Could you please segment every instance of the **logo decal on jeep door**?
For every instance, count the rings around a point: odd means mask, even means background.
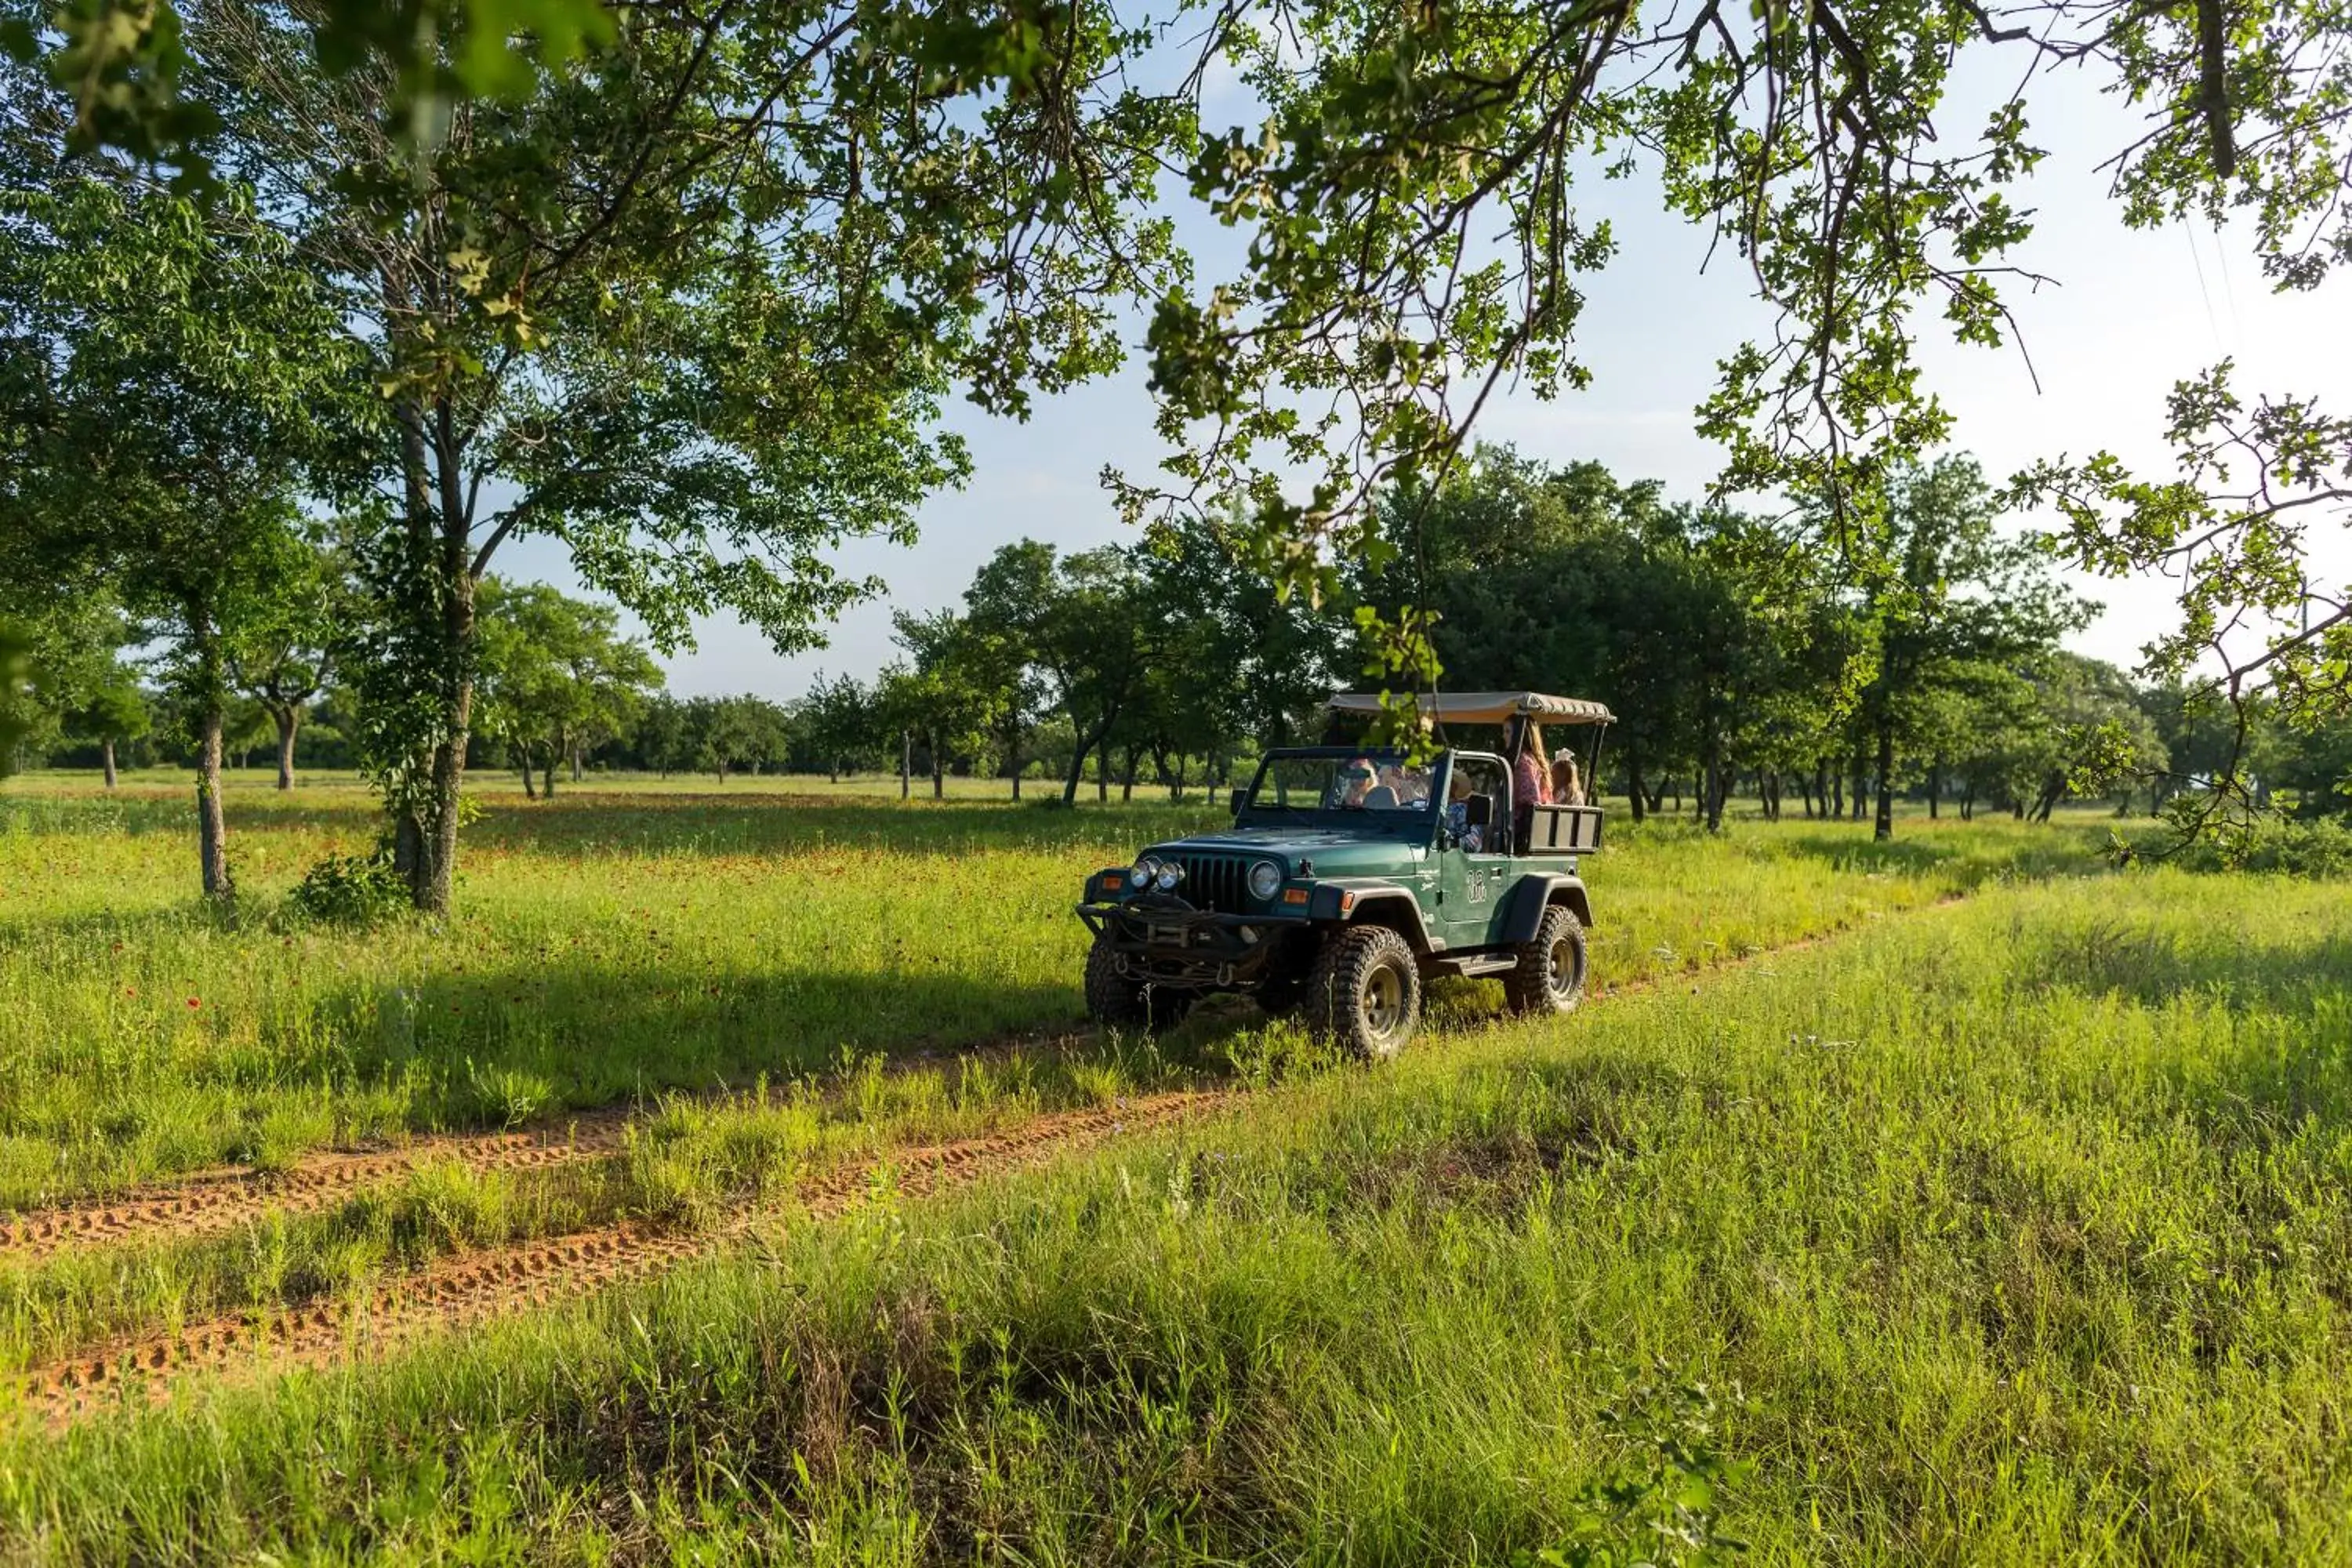
[[[1486,897],[1486,870],[1483,868],[1471,869],[1467,880],[1467,900],[1474,904],[1485,903]]]

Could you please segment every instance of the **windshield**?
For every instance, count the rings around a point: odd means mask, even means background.
[[[1428,812],[1433,769],[1407,764],[1402,752],[1371,752],[1350,756],[1275,756],[1265,761],[1246,801],[1251,810],[1391,814]]]

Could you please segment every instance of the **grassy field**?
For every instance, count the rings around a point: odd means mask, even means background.
[[[2352,1556],[2352,1010],[2344,889],[2161,873],[1988,891],[1826,944],[1596,1007],[1554,1025],[1456,1027],[1391,1071],[1311,1074],[1181,1132],[942,1201],[873,1203],[845,1224],[794,1227],[660,1281],[383,1366],[188,1399],[171,1412],[20,1440],[0,1463],[0,1526],[14,1551],[54,1561],[392,1560],[1495,1563],[1576,1545],[1770,1561],[1913,1562],[2341,1561]]]
[[[2339,885],[2105,869],[2105,821],[1905,823],[1887,847],[1853,824],[1624,828],[1593,863],[1599,1006],[1542,1026],[1501,1022],[1491,982],[1442,986],[1424,1038],[1391,1071],[1332,1064],[1245,1005],[1209,1007],[1164,1040],[1102,1038],[1080,1024],[1074,892],[1086,871],[1217,816],[1157,805],[1060,811],[752,789],[589,787],[542,804],[493,792],[469,838],[457,919],[355,931],[296,919],[285,893],[320,856],[364,848],[373,822],[358,788],[234,791],[240,907],[227,918],[193,908],[184,788],[145,777],[112,795],[38,777],[0,789],[0,1210],[119,1195],[225,1161],[261,1172],[218,1224],[181,1225],[168,1191],[123,1235],[48,1251],[0,1233],[0,1368],[37,1375],[68,1359],[326,1302],[338,1344],[441,1268],[619,1233],[692,1241],[665,1275],[323,1373],[174,1377],[171,1407],[85,1415],[56,1433],[32,1403],[0,1452],[0,1561],[1420,1562],[1666,1561],[2352,1561],[2351,1302],[2352,894]],[[927,1197],[889,1172],[953,1141],[1002,1141],[1173,1089],[1196,1097],[1183,1127]],[[572,1132],[512,1166],[478,1130],[552,1120]],[[866,1195],[844,1216],[803,1224],[801,1204],[847,1181]],[[342,1187],[300,1184],[327,1158],[367,1167]]]
[[[1065,812],[993,803],[853,802],[779,793],[585,792],[535,805],[489,793],[461,858],[460,912],[451,924],[352,931],[291,919],[283,894],[320,857],[364,851],[375,823],[363,791],[235,789],[230,810],[242,908],[227,920],[195,906],[185,792],[140,782],[109,796],[35,778],[0,792],[0,1211],[231,1162],[282,1167],[309,1149],[441,1129],[511,1124],[638,1095],[784,1081],[875,1054],[900,1058],[1076,1026],[1084,931],[1068,911],[1088,870],[1128,859],[1141,843],[1220,821],[1205,809],[1133,806]],[[1619,834],[1594,865],[1596,983],[1604,990],[1882,915],[2006,876],[2089,870],[2098,826],[1919,825],[1893,845],[1874,847],[1857,825],[1753,825],[1716,844],[1679,826]],[[1190,1030],[1195,1046],[1219,1031],[1211,1017]]]

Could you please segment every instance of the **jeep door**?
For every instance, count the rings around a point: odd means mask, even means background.
[[[1508,773],[1499,758],[1475,753],[1456,753],[1446,786],[1451,795],[1456,777],[1466,785],[1468,796],[1459,816],[1467,818],[1467,831],[1441,834],[1437,850],[1440,923],[1449,948],[1468,949],[1491,945],[1502,921],[1502,905],[1517,871],[1511,857],[1496,852],[1509,826]]]

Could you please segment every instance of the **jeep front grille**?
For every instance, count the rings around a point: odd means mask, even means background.
[[[1183,868],[1184,880],[1178,892],[1198,910],[1225,913],[1244,911],[1247,904],[1246,879],[1251,859],[1227,855],[1180,854],[1170,857]]]

